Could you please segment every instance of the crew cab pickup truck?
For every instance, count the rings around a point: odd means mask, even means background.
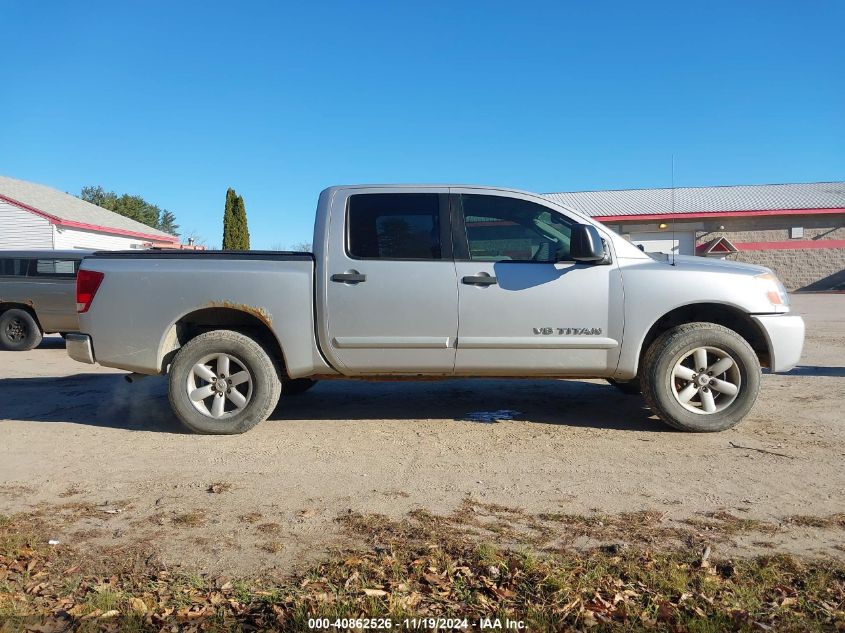
[[[77,299],[81,333],[68,336],[68,353],[76,360],[152,375],[168,373],[172,409],[187,427],[199,433],[241,433],[270,416],[281,394],[300,393],[325,378],[395,379],[471,377],[605,378],[624,389],[641,391],[654,414],[673,427],[689,431],[717,431],[733,426],[750,411],[759,392],[762,365],[778,373],[796,366],[803,348],[804,324],[800,316],[789,315],[789,298],[777,278],[767,268],[698,257],[653,258],[600,223],[542,197],[521,191],[469,186],[337,186],[322,191],[317,209],[312,253],[274,252],[103,252],[84,259],[77,281]]]
[[[78,318],[75,301],[76,275],[82,259],[92,251],[72,250],[43,250],[0,250],[0,350],[11,351],[25,351],[35,348],[40,344],[45,333],[56,332],[64,334],[78,330]]]

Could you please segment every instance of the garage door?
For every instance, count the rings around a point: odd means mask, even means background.
[[[630,233],[628,237],[632,243],[639,246],[641,245],[646,252],[657,252],[669,254],[673,253],[680,255],[694,255],[694,232],[690,231],[677,231],[673,234],[671,230],[657,232],[642,232]]]

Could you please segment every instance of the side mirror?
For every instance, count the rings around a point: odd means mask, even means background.
[[[585,224],[577,224],[571,229],[570,252],[571,259],[581,262],[599,262],[605,258],[605,250],[603,242],[596,228],[591,225]]]

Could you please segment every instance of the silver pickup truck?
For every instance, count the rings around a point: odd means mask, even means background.
[[[736,425],[751,409],[759,392],[762,365],[776,372],[792,369],[801,355],[804,333],[803,319],[789,314],[788,295],[770,269],[698,257],[654,258],[599,223],[537,195],[505,189],[461,186],[342,186],[325,189],[318,200],[313,253],[261,252],[101,252],[84,260],[77,283],[81,334],[68,335],[68,353],[75,359],[144,374],[169,374],[169,395],[174,412],[188,428],[201,433],[242,433],[269,416],[282,393],[300,393],[322,378],[443,378],[460,377],[607,378],[622,389],[641,391],[653,412],[669,425],[685,431],[717,431]]]

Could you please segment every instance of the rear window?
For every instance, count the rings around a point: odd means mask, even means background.
[[[29,260],[21,258],[0,258],[0,276],[26,276]]]
[[[348,251],[351,257],[363,259],[385,259],[400,260],[441,259],[439,197],[437,193],[386,194],[361,194],[350,196],[348,210]]]
[[[54,259],[36,259],[34,268],[30,273],[36,276],[65,277],[74,277],[80,266],[81,260],[71,259]]]

